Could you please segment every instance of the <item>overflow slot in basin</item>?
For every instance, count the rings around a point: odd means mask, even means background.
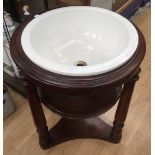
[[[82,67],[83,66],[87,66],[87,63],[84,61],[78,61],[73,65]]]

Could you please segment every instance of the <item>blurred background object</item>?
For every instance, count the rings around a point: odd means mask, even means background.
[[[12,101],[7,88],[5,84],[3,86],[3,119],[4,119],[10,115],[14,112],[15,112],[15,106]]]

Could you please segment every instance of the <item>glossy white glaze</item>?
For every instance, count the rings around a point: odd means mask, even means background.
[[[95,7],[79,6],[74,7],[68,7],[56,9],[37,16],[26,26],[22,34],[21,41],[23,49],[26,55],[35,63],[39,66],[45,69],[59,74],[75,76],[86,76],[99,74],[107,72],[116,68],[123,64],[132,57],[137,47],[138,43],[138,35],[136,30],[132,24],[128,20],[121,16],[111,11]],[[74,64],[79,61],[83,61],[87,63],[87,66],[78,67]]]

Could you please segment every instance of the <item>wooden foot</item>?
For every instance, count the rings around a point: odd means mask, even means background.
[[[94,118],[88,119],[71,119],[63,118],[49,131],[50,139],[51,139],[49,144],[47,145],[42,145],[40,146],[44,149],[47,149],[56,145],[70,140],[77,139],[86,138],[99,139],[107,141],[114,143],[110,136],[112,128],[112,127],[103,121],[98,117]]]

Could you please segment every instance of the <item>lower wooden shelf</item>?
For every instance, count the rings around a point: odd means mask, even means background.
[[[107,141],[114,143],[119,143],[120,140],[113,140],[111,137],[111,133],[112,127],[103,121],[98,117],[94,118],[88,119],[74,119],[62,118],[53,128],[49,130],[50,140],[48,144],[49,145],[44,145],[40,144],[43,149],[47,149],[56,145],[70,140],[86,138],[97,139],[99,139]]]

